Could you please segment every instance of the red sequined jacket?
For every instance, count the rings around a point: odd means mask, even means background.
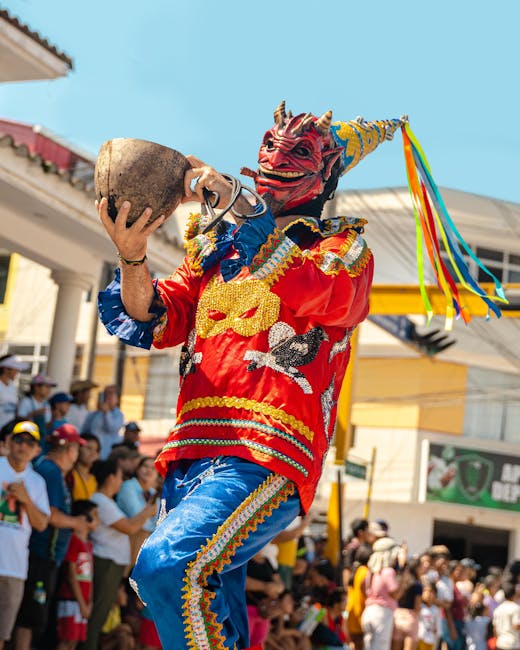
[[[273,229],[256,247],[236,234],[246,230],[229,227],[222,235],[200,235],[196,217],[187,230],[187,256],[178,270],[168,279],[158,281],[157,290],[166,311],[154,330],[153,346],[163,348],[183,343],[180,366],[181,381],[176,424],[156,462],[163,475],[172,461],[223,455],[243,457],[294,480],[305,512],[310,507],[322,469],[323,460],[334,432],[337,400],[350,353],[349,340],[355,327],[368,315],[368,298],[373,272],[373,258],[361,235],[365,221],[346,217],[324,220],[304,217],[282,230]]]

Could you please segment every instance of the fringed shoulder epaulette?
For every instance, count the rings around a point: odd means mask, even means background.
[[[284,230],[289,236],[298,232],[307,230],[317,235],[322,238],[330,237],[344,232],[349,230],[353,230],[360,234],[364,232],[364,227],[368,222],[364,219],[356,217],[340,216],[322,219],[308,216],[301,216],[286,226]]]
[[[236,229],[236,225],[226,221],[221,221],[218,234],[213,229],[203,235],[202,231],[205,225],[205,221],[203,215],[196,213],[192,213],[189,217],[184,238],[184,244],[187,255],[190,259],[192,267],[196,275],[201,275],[209,268],[221,260],[226,255],[233,243],[233,236]]]

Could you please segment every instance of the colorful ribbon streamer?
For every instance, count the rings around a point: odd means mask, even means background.
[[[467,290],[480,297],[488,307],[488,319],[490,310],[499,318],[502,313],[494,301],[507,303],[503,288],[500,282],[474,254],[457,229],[448,212],[438,189],[432,177],[429,165],[422,149],[408,124],[404,123],[402,129],[404,151],[409,187],[416,224],[418,273],[421,295],[429,323],[434,313],[427,293],[424,274],[423,245],[425,248],[439,288],[444,294],[446,301],[446,312],[445,329],[452,329],[454,316],[461,317],[466,324],[471,320],[471,316],[460,295],[457,283]],[[489,296],[472,276],[461,251],[461,246],[466,253],[494,283],[496,296]],[[442,248],[447,255],[452,271],[448,267],[442,255]]]

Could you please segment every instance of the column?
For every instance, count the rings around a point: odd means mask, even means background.
[[[83,293],[96,284],[93,278],[73,272],[58,270],[54,270],[51,276],[58,286],[58,292],[52,329],[47,368],[47,373],[59,384],[55,390],[68,392],[73,371],[76,345],[76,335]]]

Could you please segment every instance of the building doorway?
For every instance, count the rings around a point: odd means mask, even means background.
[[[464,557],[471,557],[482,567],[481,572],[485,573],[490,566],[504,567],[508,564],[510,537],[510,530],[488,528],[471,525],[467,525],[446,521],[434,520],[433,544],[445,544],[449,548],[454,559],[460,559]]]

